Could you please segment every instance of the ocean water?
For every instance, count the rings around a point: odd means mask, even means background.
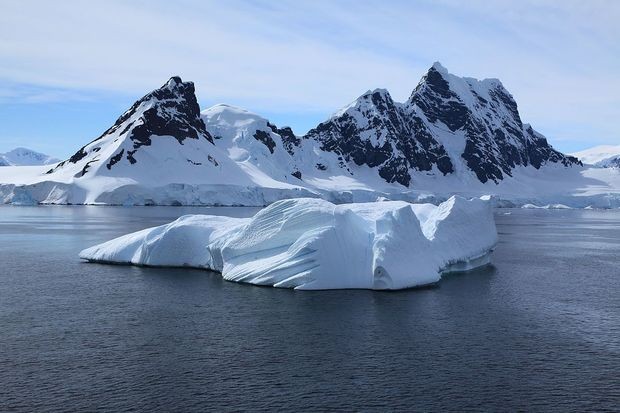
[[[126,267],[83,263],[76,256],[81,249],[134,230],[167,222],[183,214],[198,212],[250,217],[255,208],[105,207],[20,207],[0,206],[0,411],[32,412],[49,411],[352,411],[619,411],[620,403],[620,212],[571,210],[497,210],[496,217],[500,239],[491,266],[464,274],[446,277],[435,287],[395,292],[349,291],[298,292],[224,282],[217,274],[198,270]]]

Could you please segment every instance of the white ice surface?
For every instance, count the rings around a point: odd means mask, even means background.
[[[466,200],[460,197],[453,197],[438,206],[394,201],[336,205],[321,199],[300,199],[277,201],[251,218],[231,218],[203,215],[184,216],[169,224],[132,233],[82,251],[79,257],[92,262],[117,263],[157,266],[186,266],[219,271],[226,280],[269,286],[310,290],[351,288],[372,289],[400,289],[438,282],[444,272],[467,270],[488,263],[490,254],[498,239],[490,203],[480,199]]]
[[[598,164],[606,160],[620,155],[620,145],[602,145],[594,147],[584,150],[570,154],[580,159],[584,163],[593,165]]]

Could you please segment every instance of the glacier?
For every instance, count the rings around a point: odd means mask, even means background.
[[[422,286],[438,282],[443,274],[469,270],[489,263],[491,253],[498,240],[490,202],[482,199],[468,199],[454,196],[440,204],[412,204],[402,201],[342,204],[337,205],[322,199],[302,198],[277,201],[250,218],[235,218],[205,215],[185,215],[168,224],[135,232],[83,250],[79,257],[90,262],[153,266],[189,267],[217,271],[225,280],[251,284],[301,290],[350,289],[394,290]]]

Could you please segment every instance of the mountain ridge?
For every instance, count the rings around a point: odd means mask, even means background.
[[[104,133],[78,150],[75,154],[48,171],[46,175],[0,181],[0,198],[8,203],[16,198],[48,203],[195,204],[264,205],[278,199],[305,196],[321,197],[336,202],[382,198],[413,200],[454,193],[473,194],[500,193],[513,199],[534,196],[540,187],[545,196],[550,187],[557,191],[574,192],[573,182],[566,181],[559,185],[552,182],[569,177],[585,187],[589,181],[579,160],[555,150],[542,135],[521,120],[515,100],[498,79],[479,80],[454,76],[437,62],[426,73],[405,102],[395,102],[386,89],[371,89],[303,135],[297,135],[288,127],[279,127],[265,118],[229,104],[220,104],[200,111],[193,83],[174,76],[162,86],[137,101]],[[610,181],[597,186],[612,185]]]
[[[329,168],[320,158],[329,157],[328,153],[337,155],[338,161],[331,171],[351,174],[352,165],[375,168],[379,176],[388,183],[397,183],[406,188],[412,187],[413,172],[424,172],[440,176],[467,171],[473,172],[482,183],[491,180],[497,184],[518,165],[540,167],[544,162],[560,163],[566,166],[580,163],[577,159],[564,155],[552,148],[544,137],[522,123],[515,100],[497,79],[478,80],[453,76],[437,61],[421,79],[406,102],[400,103],[394,101],[387,89],[376,89],[368,91],[302,136],[295,135],[292,130],[278,127],[267,120],[242,109],[225,104],[200,112],[192,82],[184,82],[176,75],[165,84],[137,101],[104,133],[47,173],[53,173],[69,164],[76,164],[87,157],[80,173],[83,177],[94,163],[104,161],[97,153],[102,147],[96,143],[109,137],[122,137],[128,144],[120,146],[105,159],[105,167],[110,170],[119,162],[138,163],[135,154],[143,147],[149,147],[156,136],[172,136],[181,146],[186,139],[203,140],[230,152],[233,141],[221,140],[216,143],[211,133],[222,135],[222,128],[210,120],[209,115],[218,111],[218,119],[225,113],[236,120],[225,125],[227,136],[237,134],[239,128],[265,146],[279,166],[265,166],[271,162],[263,161],[256,167],[278,170],[278,180],[282,175],[279,169],[285,168],[289,174],[300,180],[310,171],[299,162],[298,151],[317,158],[313,165]],[[277,139],[290,156],[275,154]],[[243,149],[238,146],[236,152],[260,150],[256,147]],[[216,165],[217,159],[210,154],[209,161]],[[213,147],[203,147],[202,151],[214,151]],[[235,137],[235,142],[245,141],[243,137]],[[248,124],[254,125],[254,131],[247,128]],[[313,146],[305,151],[301,146]],[[189,162],[196,165],[196,161],[188,158]]]

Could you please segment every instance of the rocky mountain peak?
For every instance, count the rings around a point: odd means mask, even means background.
[[[531,165],[538,168],[547,162],[558,162],[568,165],[578,162],[573,158],[567,157],[551,148],[544,137],[522,123],[516,101],[499,80],[495,79],[478,80],[473,78],[455,76],[436,63],[429,70],[420,82],[405,105],[410,116],[421,116],[434,126],[438,140],[442,142],[457,142],[464,138],[464,150],[459,155],[465,162],[468,169],[474,172],[481,182],[493,181],[497,183],[507,176],[512,176],[512,171],[517,165],[526,166]]]
[[[174,87],[183,83],[181,77],[177,76],[172,76],[167,83],[167,86],[170,87]],[[187,83],[191,83],[193,82],[189,82]]]
[[[447,80],[448,72],[439,62],[433,64],[422,78],[412,94],[412,98],[416,93],[420,93],[427,88],[433,92],[446,99],[452,98],[454,94],[450,89],[449,84]]]
[[[398,182],[409,187],[412,170],[446,174],[455,172],[455,164],[466,164],[458,170],[471,170],[482,183],[490,180],[497,183],[507,176],[512,176],[512,170],[518,165],[539,167],[548,162],[558,162],[568,166],[578,162],[575,158],[567,157],[553,149],[542,135],[523,125],[514,98],[497,79],[480,80],[453,75],[437,61],[428,70],[404,104],[394,102],[387,91],[380,89],[366,92],[355,101],[335,114],[332,118],[309,132],[307,136],[323,143],[323,149],[340,153],[345,160],[378,168],[380,175],[389,182]]]
[[[329,120],[310,130],[304,138],[320,142],[323,150],[336,153],[346,162],[378,168],[379,175],[389,183],[397,182],[406,187],[411,183],[411,170],[430,171],[435,167],[443,174],[452,172],[453,168],[444,148],[433,139],[423,123],[418,120],[412,119],[405,113],[401,104],[395,102],[386,89],[374,89],[366,92],[352,103],[338,112]]]
[[[154,139],[161,137],[172,137],[183,146],[185,139],[204,140],[213,145],[213,140],[200,116],[200,108],[197,101],[193,82],[183,82],[179,76],[173,76],[164,85],[147,94],[137,101],[117,119],[115,123],[96,139],[83,147],[67,160],[48,172],[53,173],[56,169],[64,167],[69,164],[75,164],[87,158],[89,163],[82,170],[82,175],[87,173],[92,163],[104,161],[103,157],[107,149],[114,147],[114,154],[104,162],[108,171],[124,159],[128,163],[133,164],[137,162],[135,155],[142,147],[152,145]]]

